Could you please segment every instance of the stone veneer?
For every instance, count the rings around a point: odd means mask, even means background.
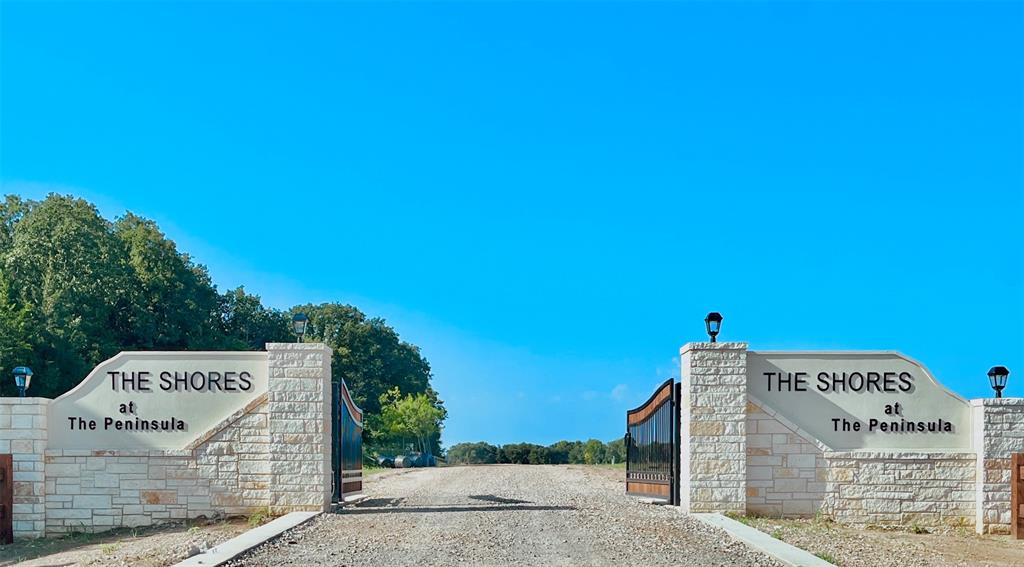
[[[846,523],[866,525],[975,525],[979,533],[1008,533],[1010,521],[1010,454],[1024,452],[1024,398],[971,400],[973,451],[834,451],[747,392],[746,343],[690,343],[681,348],[682,399],[681,404],[681,504],[690,512],[734,512],[781,516],[810,516],[820,514]]]
[[[862,525],[941,525],[968,526],[973,523],[975,490],[975,453],[892,451],[825,452],[828,479],[823,513],[840,522]]]
[[[12,454],[13,468],[13,529],[15,537],[41,537],[45,532],[44,467],[43,455],[47,440],[47,413],[50,400],[41,398],[0,398],[0,453]]]
[[[688,343],[680,349],[682,377],[681,426],[681,464],[680,501],[685,510],[692,512],[721,511],[745,512],[746,503],[746,343]]]
[[[143,526],[176,519],[246,514],[263,509],[276,513],[327,510],[331,500],[330,429],[331,350],[322,344],[268,343],[269,392],[255,399],[181,450],[47,450],[47,409],[51,400],[36,398],[0,398],[0,452],[14,453],[14,531],[17,538],[74,532],[94,532],[121,526]]]
[[[975,466],[977,481],[974,501],[975,505],[976,528],[978,533],[1009,533],[1011,520],[1010,499],[1010,483],[1011,479],[1010,458],[1012,454],[1024,452],[1024,398],[971,399],[974,442],[977,452]]]
[[[819,512],[825,497],[827,470],[823,452],[828,447],[823,447],[796,426],[769,408],[750,400],[747,405],[747,418],[746,505],[747,513],[783,517],[803,517],[812,516]]]

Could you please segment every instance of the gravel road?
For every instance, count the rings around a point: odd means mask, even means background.
[[[677,508],[646,504],[623,494],[622,471],[580,466],[534,466],[494,465],[490,466],[418,469],[368,482],[366,500],[339,513],[326,514],[249,553],[230,565],[318,565],[375,566],[414,565],[600,565],[623,564],[648,565],[778,565],[773,560],[729,539],[725,533],[682,515]]]

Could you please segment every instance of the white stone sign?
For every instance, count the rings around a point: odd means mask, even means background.
[[[972,451],[971,413],[969,403],[940,385],[921,364],[895,352],[747,352],[747,386],[749,395],[767,406],[834,450],[869,450],[902,449]]]
[[[49,449],[181,449],[232,414],[265,393],[268,388],[267,352],[123,352],[97,366],[78,386],[52,402],[48,416]]]

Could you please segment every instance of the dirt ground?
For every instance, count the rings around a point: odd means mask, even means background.
[[[94,566],[161,567],[179,562],[197,550],[203,550],[234,537],[250,528],[244,519],[208,523],[174,524],[150,528],[122,529],[96,534],[77,534],[59,538],[55,537],[20,541],[10,545],[0,547],[0,566],[18,565],[27,567],[78,566]]]
[[[776,566],[778,562],[727,537],[723,532],[679,512],[678,508],[648,504],[624,494],[623,471],[600,467],[553,465],[491,465],[417,469],[402,473],[382,473],[366,484],[367,499],[334,513],[321,516],[244,555],[228,565],[252,567],[292,565],[305,567],[364,566],[563,565],[689,565],[702,567],[729,566]]]
[[[916,534],[906,531],[884,529],[860,529],[814,520],[785,520],[758,518],[742,518],[741,520],[777,538],[825,558],[842,567],[944,567],[959,566],[1024,567],[1024,540],[1014,540],[1008,536],[976,535],[972,528],[944,528],[933,533]]]

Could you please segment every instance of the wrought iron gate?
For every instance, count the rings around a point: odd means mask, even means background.
[[[680,412],[680,385],[669,379],[659,387],[643,405],[627,412],[627,431],[625,435],[626,455],[626,494],[662,498],[672,505],[679,505],[679,476],[680,440],[679,436]]]
[[[362,450],[363,412],[354,404],[345,382],[333,383],[332,424],[332,464],[333,502],[344,503],[344,498],[362,491]]]

